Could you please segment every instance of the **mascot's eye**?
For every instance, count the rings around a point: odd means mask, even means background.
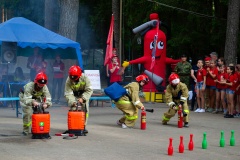
[[[150,49],[153,49],[154,47],[154,43],[152,41],[150,44]]]
[[[158,47],[157,45],[158,49],[163,49],[164,47],[164,43],[161,41],[159,41],[158,43]]]

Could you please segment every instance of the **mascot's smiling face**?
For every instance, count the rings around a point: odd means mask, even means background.
[[[156,35],[158,36],[157,41],[155,57],[160,57],[158,56],[165,57],[166,57],[166,37],[164,33],[160,30],[158,30],[158,33],[156,29],[157,28],[154,28],[150,30],[145,34],[144,41],[144,56],[152,56],[152,52],[154,48],[154,38]]]
[[[161,55],[162,51],[164,48],[164,42],[163,41],[159,41],[157,42],[156,51],[156,56],[155,54],[156,57]],[[153,50],[155,45],[154,42],[155,44],[154,39],[150,44],[150,49],[153,53]]]
[[[159,50],[157,49],[162,50],[164,47],[164,42],[162,41],[158,41],[157,44],[156,49]],[[154,47],[154,42],[153,40],[150,44],[150,49],[151,51]]]

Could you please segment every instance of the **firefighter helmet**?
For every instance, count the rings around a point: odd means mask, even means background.
[[[42,72],[41,72],[37,74],[35,78],[34,83],[38,84],[39,87],[43,87],[47,84],[48,78],[46,74]]]
[[[146,85],[149,81],[149,79],[147,75],[140,75],[136,77],[136,81],[140,83],[141,81],[145,81]]]
[[[174,73],[173,73],[169,76],[169,80],[170,84],[175,85],[177,85],[180,81],[178,74]]]
[[[78,80],[82,74],[82,71],[80,67],[76,65],[74,65],[70,67],[69,71],[69,75],[70,79],[74,80]]]

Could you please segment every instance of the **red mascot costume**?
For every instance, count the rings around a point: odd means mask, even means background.
[[[159,29],[160,21],[157,13],[154,13],[150,14],[150,21],[145,23],[133,29],[133,31],[135,34],[141,31],[145,31],[146,32],[144,36],[144,56],[137,59],[129,61],[130,62],[124,61],[122,65],[122,66],[126,68],[129,64],[143,64],[144,68],[145,68],[144,73],[150,78],[150,82],[143,87],[143,91],[146,92],[156,92],[156,86],[160,85],[165,86],[165,81],[164,81],[166,73],[166,64],[174,64],[180,61],[181,60],[176,60],[166,57],[166,36],[164,32]]]

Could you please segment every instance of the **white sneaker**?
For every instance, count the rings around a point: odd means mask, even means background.
[[[201,113],[205,112],[205,109],[199,109],[201,110],[197,112]]]
[[[123,122],[122,124],[122,128],[125,129],[129,127],[127,126],[126,126]]]
[[[199,108],[194,111],[194,112],[198,112],[202,109]]]

